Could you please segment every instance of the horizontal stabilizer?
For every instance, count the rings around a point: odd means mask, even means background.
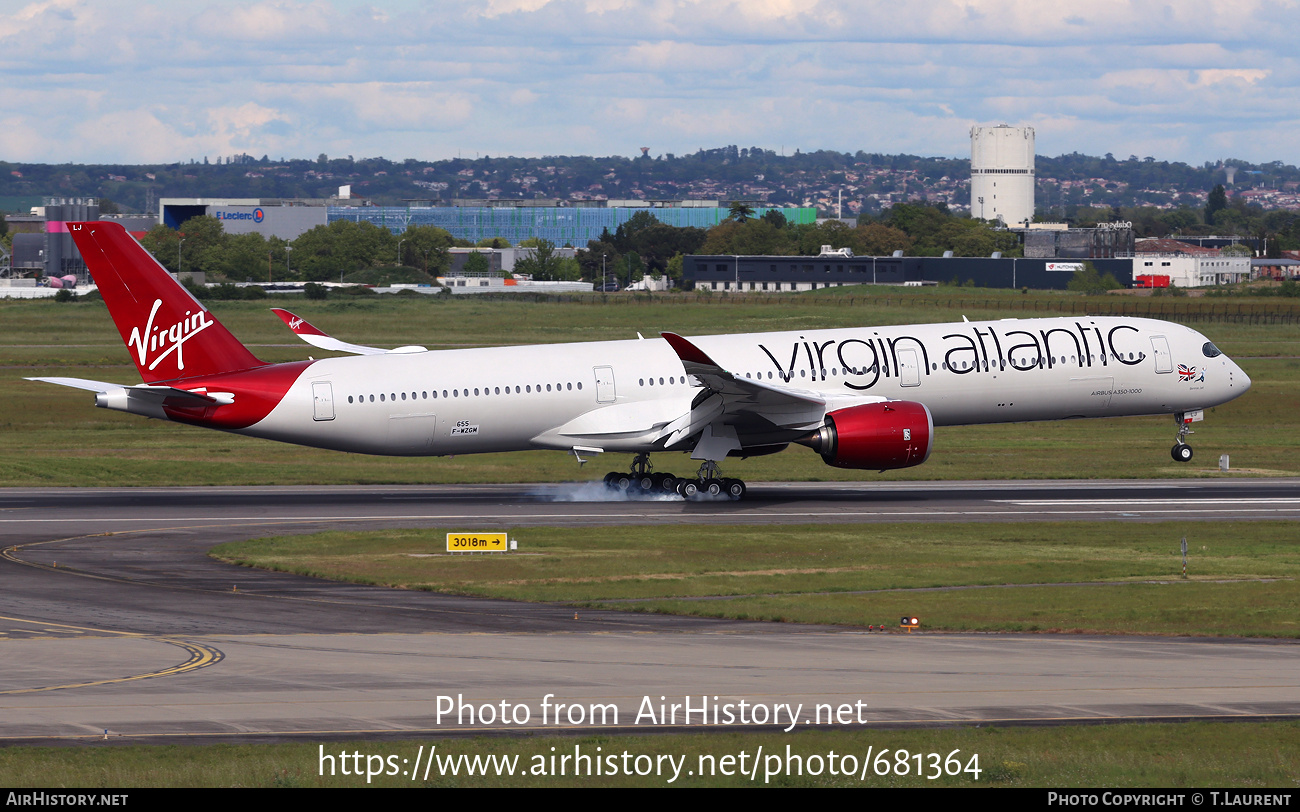
[[[160,403],[165,402],[170,406],[197,405],[220,405],[232,403],[234,399],[232,393],[210,392],[203,390],[187,390],[174,387],[151,385],[140,385],[126,388],[130,397]]]
[[[167,385],[140,384],[131,386],[76,378],[50,377],[28,379],[96,392],[96,405],[102,408],[133,413],[161,419],[170,419],[164,408],[198,408],[231,404],[236,399],[233,392],[211,392],[202,386],[191,390]]]
[[[25,380],[49,383],[69,387],[100,393],[107,392],[111,390],[123,388],[123,384],[110,383],[85,379],[64,377],[30,377]]]

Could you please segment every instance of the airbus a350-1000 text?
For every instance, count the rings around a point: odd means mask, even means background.
[[[653,339],[436,351],[413,346],[385,349],[343,343],[283,309],[275,311],[298,336],[316,347],[353,355],[270,365],[257,359],[116,223],[69,223],[69,228],[144,381],[137,386],[63,377],[34,379],[94,391],[99,407],[296,444],[368,454],[430,456],[536,449],[563,450],[580,459],[606,451],[634,454],[630,470],[605,477],[612,488],[743,497],[746,484],[720,475],[719,461],[780,451],[792,443],[810,446],[831,466],[881,471],[918,465],[929,457],[935,426],[1171,413],[1179,426],[1173,457],[1185,463],[1193,454],[1184,439],[1205,408],[1237,398],[1251,386],[1248,376],[1204,336],[1184,326],[1155,320],[1103,317],[1056,318],[686,337],[668,333]],[[650,453],[687,451],[699,464],[697,476],[685,478],[652,471]]]

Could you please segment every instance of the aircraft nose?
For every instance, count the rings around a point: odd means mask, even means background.
[[[1240,382],[1241,390],[1243,392],[1247,391],[1252,387],[1252,382],[1250,378],[1239,365],[1234,362],[1235,371],[1233,377]]]

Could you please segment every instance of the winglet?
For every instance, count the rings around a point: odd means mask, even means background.
[[[311,345],[325,350],[343,352],[361,355],[372,355],[390,352],[405,352],[424,351],[423,348],[401,348],[390,350],[347,343],[333,337],[287,310],[280,308],[270,308],[300,339]]]
[[[710,357],[688,340],[681,336],[670,332],[662,332],[661,335],[670,345],[683,362],[697,364],[718,369],[722,369]]]
[[[312,325],[302,318],[297,316],[289,311],[281,308],[271,308],[272,312],[276,314],[294,333],[301,336],[306,335],[327,336],[327,334]]]

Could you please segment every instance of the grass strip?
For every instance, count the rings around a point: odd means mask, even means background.
[[[511,532],[521,542],[519,554],[446,555],[445,533],[475,528],[335,532],[222,544],[210,554],[231,563],[341,580],[445,593],[703,616],[858,626],[895,624],[902,614],[919,615],[926,630],[1300,637],[1300,583],[1293,579],[1300,561],[1294,522],[1292,523],[924,523],[782,526],[698,526],[594,528],[520,528]],[[1189,578],[1181,578],[1181,538],[1189,543]]]

